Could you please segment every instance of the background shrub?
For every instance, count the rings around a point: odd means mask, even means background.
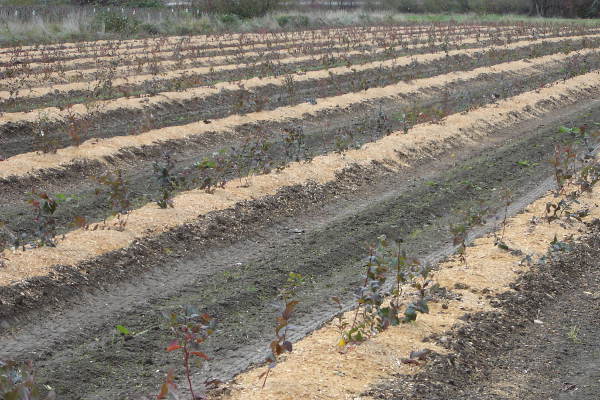
[[[105,32],[124,34],[134,34],[140,31],[142,24],[139,20],[133,17],[112,12],[103,12],[97,16],[97,22],[103,25]]]

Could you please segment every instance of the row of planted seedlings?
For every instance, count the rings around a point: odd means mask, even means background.
[[[328,300],[340,307],[336,325],[340,335],[337,345],[341,352],[353,346],[357,346],[390,327],[415,322],[419,313],[429,313],[428,302],[434,301],[440,289],[431,278],[431,267],[407,256],[398,244],[381,236],[369,249],[365,264],[364,283],[358,288],[354,316],[350,321],[344,318],[344,306],[341,299],[334,297]],[[185,395],[195,400],[207,398],[207,392],[223,384],[219,379],[206,379],[200,387],[193,383],[193,375],[203,364],[212,360],[203,348],[203,344],[218,331],[218,321],[198,306],[190,304],[176,309],[163,312],[164,322],[159,328],[170,332],[171,339],[165,343],[163,349],[156,350],[171,353],[180,361],[184,379],[179,383],[175,368],[169,369],[164,382],[155,394],[139,397],[146,399],[183,398],[179,385],[184,387]],[[293,320],[295,310],[298,305],[297,292],[305,286],[306,281],[302,275],[292,272],[278,289],[279,311],[273,329],[273,337],[268,345],[267,368],[256,385],[265,385],[272,370],[286,353],[292,352],[294,347],[288,336]],[[57,397],[49,385],[41,386],[36,382],[34,365],[30,362],[0,361],[0,395],[19,400],[51,400]],[[125,325],[115,325],[115,334],[125,340],[141,333],[131,332]],[[411,362],[418,363],[417,359],[424,360],[427,353],[415,353],[410,355]],[[409,287],[416,291],[410,294]]]
[[[502,64],[502,68],[496,70],[495,75],[504,77],[507,72],[512,72],[516,73],[521,70],[530,74],[537,74],[539,69],[545,68],[546,66],[554,68],[558,65],[561,69],[562,72],[572,74],[563,76],[564,79],[575,74],[585,72],[589,67],[587,69],[583,69],[577,66],[578,62],[567,62],[567,68],[557,63],[565,60],[563,59],[573,60],[573,57],[566,57],[552,56],[549,58],[538,59],[536,63],[528,63],[518,62],[514,64],[515,68],[513,67],[513,63]],[[418,85],[416,83],[410,86],[419,88],[419,90],[426,90],[428,86],[432,89],[436,88],[436,83],[445,82],[448,84],[455,81],[459,81],[461,77],[464,79],[473,79],[481,76],[483,78],[489,77],[484,67],[481,71],[479,69],[461,74],[450,75],[450,79],[443,80],[441,81],[436,78],[432,80],[425,79],[422,84]],[[368,90],[363,94],[373,100],[382,97],[377,88],[372,90]],[[399,84],[387,88],[393,88],[399,96],[406,91],[406,84]],[[198,129],[199,126],[206,126],[201,123],[194,123],[186,126],[183,128],[190,129]],[[300,108],[295,107],[289,108],[288,113],[294,111],[298,108],[298,111],[307,106],[302,105]],[[280,114],[278,110],[273,110],[271,118],[275,117]],[[577,54],[576,59],[581,59],[585,61],[584,54]],[[394,94],[389,89],[385,89],[386,95],[384,97]],[[166,129],[164,133],[171,135],[173,129]],[[253,114],[251,114],[245,119],[248,121],[252,121]],[[332,99],[345,99],[344,95],[342,96],[335,97]],[[156,131],[151,131],[153,135],[160,132],[162,130],[154,130]],[[212,122],[206,119],[203,124],[209,124]],[[326,108],[330,108],[330,103],[324,103]],[[351,103],[355,103],[361,99],[357,100],[352,100]],[[263,119],[266,115],[259,114]],[[240,121],[235,123],[238,125],[243,121]],[[219,123],[217,125],[221,126],[223,124]],[[494,99],[490,97],[489,101]],[[224,119],[218,121],[226,121]],[[495,93],[494,97],[498,95]]]
[[[119,57],[113,52],[111,56],[95,57],[89,57],[86,65],[81,58],[75,66],[80,70],[89,66],[93,68],[99,65],[107,64],[131,73],[139,73],[145,70],[151,73],[156,73],[173,68],[182,68],[185,64],[198,58],[223,57],[233,54],[232,61],[243,62],[243,54],[249,51],[255,53],[262,51],[255,49],[230,49],[229,53],[215,54],[209,54],[192,50],[185,50],[180,44],[169,50],[164,50],[164,46],[157,46],[146,50],[141,56],[132,59],[125,57]],[[339,49],[344,48],[348,51],[354,48],[359,43],[365,43],[369,40],[378,43],[383,47],[389,47],[394,43],[405,46],[426,43],[431,46],[438,42],[449,42],[453,38],[459,41],[463,38],[475,37],[478,42],[495,38],[511,41],[520,35],[513,36],[511,31],[506,31],[505,35],[495,34],[482,39],[480,35],[452,33],[439,37],[430,35],[426,40],[417,35],[409,38],[392,34],[381,38],[355,38],[351,41],[347,38],[338,42],[334,41],[332,45],[338,44]],[[5,78],[14,78],[23,75],[28,77],[34,75],[41,75],[45,80],[54,79],[64,82],[82,78],[82,74],[67,73],[70,69],[67,64],[61,63],[54,65],[43,63],[31,64],[31,62],[13,57],[8,63],[2,74]],[[300,44],[299,49],[313,48],[316,42],[312,41],[309,47]],[[268,51],[273,55],[272,48],[264,48],[262,52]],[[288,45],[282,48],[293,50],[294,46]],[[539,34],[529,34],[520,36],[539,36]],[[125,67],[119,67],[119,63],[125,63]],[[21,81],[29,81],[32,79],[22,78]],[[131,64],[125,60],[134,60]],[[165,58],[161,55],[169,55]]]
[[[432,23],[428,25],[421,25],[411,28],[404,25],[378,25],[367,28],[361,27],[350,27],[334,29],[316,30],[307,30],[283,33],[269,32],[257,34],[238,35],[234,38],[227,39],[217,34],[206,37],[185,36],[177,37],[160,37],[156,39],[102,41],[83,43],[75,43],[66,49],[63,54],[72,57],[73,49],[82,54],[109,54],[116,50],[146,49],[156,45],[169,46],[175,45],[184,46],[203,46],[203,48],[221,48],[229,46],[241,47],[265,44],[270,47],[284,42],[290,43],[299,40],[313,41],[331,37],[341,38],[360,37],[369,34],[383,33],[387,35],[399,34],[410,37],[426,34],[432,40],[436,35],[453,34],[461,32],[472,33],[480,37],[495,35],[505,31],[514,31],[516,35],[531,34],[582,32],[589,28],[582,24],[561,25],[553,23],[547,24],[528,24],[524,23],[510,24],[493,24],[479,25],[443,23],[439,24]],[[16,47],[0,50],[0,53],[13,57],[24,57],[28,55],[47,54],[59,54],[60,47],[54,46],[48,46],[39,48],[35,47]]]
[[[172,49],[195,52],[206,50],[217,50],[234,49],[239,52],[261,48],[271,49],[286,46],[324,41],[333,41],[349,45],[355,40],[374,39],[390,37],[409,38],[418,37],[426,35],[430,40],[440,36],[449,34],[456,35],[460,33],[491,36],[490,32],[465,26],[447,27],[407,31],[401,26],[380,26],[375,29],[366,30],[357,28],[340,30],[330,30],[317,33],[313,31],[300,31],[291,36],[278,39],[271,39],[268,33],[262,34],[254,41],[241,39],[229,42],[215,41],[208,42],[197,41],[191,36],[180,37],[174,40],[167,37],[161,37],[151,43],[147,42],[139,46],[132,47],[127,45],[127,41],[111,41],[105,42],[90,51],[82,47],[65,50],[54,49],[38,51],[34,50],[27,50],[17,47],[9,49],[4,56],[0,55],[0,60],[9,60],[21,62],[41,62],[64,61],[81,57],[97,58],[140,54],[152,48],[159,48],[166,52]],[[489,30],[496,35],[508,28],[503,28]]]
[[[119,67],[119,63],[111,59],[96,59],[89,70],[70,71],[65,66],[59,65],[53,73],[54,66],[42,65],[43,71],[36,73],[29,64],[21,62],[16,63],[14,68],[8,68],[5,75],[11,75],[12,79],[6,79],[5,85],[9,86],[15,94],[17,89],[23,90],[32,86],[36,80],[42,78],[46,81],[70,82],[74,80],[93,78],[98,75],[106,75],[99,72],[108,68],[114,69],[113,76],[120,76],[122,72],[129,74],[138,74],[147,69],[148,73],[153,74],[165,73],[174,68],[176,70],[197,65],[196,60],[210,60],[211,56],[200,57],[180,55],[174,59],[166,60],[160,60],[156,50],[151,50],[131,64]],[[267,55],[271,58],[280,58],[281,54],[285,57],[286,51],[272,52],[254,51],[248,53],[238,52],[235,57],[221,56],[212,56],[213,59],[239,63],[250,61],[257,56],[261,57]],[[444,43],[446,48],[451,47],[462,41],[460,36],[453,35],[445,37],[439,41],[429,41],[425,44],[418,37],[414,37],[410,47],[431,48],[439,42]],[[392,39],[387,41],[370,41],[378,42],[381,47],[391,50],[395,48],[409,51],[409,43]],[[516,39],[518,36],[505,39],[501,36],[496,35],[487,40],[503,41]],[[369,41],[352,41],[353,46],[359,46]],[[537,36],[525,35],[520,38]],[[478,38],[474,42],[479,43],[482,41]],[[395,47],[393,43],[400,43]],[[329,51],[334,50],[330,46]]]
[[[113,40],[73,43],[71,47],[63,48],[55,46],[22,46],[0,49],[0,59],[13,58],[36,58],[49,60],[53,58],[60,59],[67,57],[74,57],[73,50],[80,56],[90,55],[99,57],[113,55],[117,52],[121,54],[133,54],[142,52],[152,47],[179,46],[185,49],[222,49],[226,47],[234,47],[238,49],[255,46],[270,47],[307,41],[318,41],[324,39],[348,40],[348,37],[364,37],[368,35],[388,34],[394,32],[416,34],[423,33],[423,29],[406,31],[403,26],[377,26],[367,30],[362,27],[351,27],[339,29],[311,30],[296,31],[285,34],[266,32],[258,34],[242,34],[235,38],[224,38],[216,34],[206,37],[190,36],[168,37],[162,36],[155,39],[131,40]],[[432,27],[429,31],[437,32],[454,31],[454,29]]]
[[[489,23],[484,24],[433,22],[426,25],[416,22],[404,21],[401,25],[393,24],[383,24],[354,26],[295,31],[278,31],[255,33],[237,33],[217,32],[209,35],[164,37],[153,38],[118,40],[101,40],[89,42],[60,43],[52,45],[17,46],[0,49],[0,54],[4,55],[13,53],[22,54],[63,50],[69,51],[76,50],[81,53],[114,47],[127,49],[146,48],[160,43],[171,45],[181,41],[202,43],[209,47],[217,47],[234,44],[239,45],[249,45],[253,44],[288,42],[299,38],[316,39],[341,33],[358,34],[362,32],[374,32],[398,29],[409,35],[419,34],[425,32],[454,32],[461,29],[469,29],[473,32],[481,35],[489,31],[496,31],[508,28],[516,27],[523,33],[530,29],[536,32],[558,32],[562,30],[584,30],[586,25],[577,23],[560,25],[552,22],[546,23],[528,23],[524,22],[510,23]]]
[[[148,109],[132,112],[123,120],[120,110],[105,112],[95,108],[85,119],[67,109],[65,123],[48,121],[40,111],[38,121],[28,124],[5,125],[3,129],[13,144],[21,142],[12,153],[9,148],[2,155],[6,158],[27,151],[53,152],[67,146],[76,146],[89,138],[135,134],[172,125],[180,125],[200,119],[208,121],[224,117],[232,113],[243,114],[295,105],[305,102],[317,102],[321,98],[336,96],[346,93],[357,92],[374,87],[384,87],[402,81],[412,81],[449,73],[455,71],[464,71],[524,59],[533,59],[560,52],[568,54],[583,49],[592,49],[598,46],[599,39],[587,39],[573,43],[566,38],[564,42],[546,43],[537,43],[513,49],[494,48],[472,54],[458,54],[443,56],[442,61],[421,63],[414,61],[408,66],[402,65],[385,68],[377,67],[360,71],[350,68],[337,75],[330,71],[330,77],[312,80],[295,81],[292,74],[285,75],[282,86],[266,85],[247,89],[240,83],[235,90],[227,90],[185,102],[181,101],[171,106],[163,102],[156,110]],[[596,69],[594,53],[576,53],[565,58],[562,64],[550,63],[543,68],[548,70],[547,83],[557,79],[562,72],[564,79]],[[213,79],[217,80],[227,77],[222,75]],[[206,110],[200,114],[196,113],[197,109]],[[90,103],[92,107],[99,103]]]
[[[154,51],[150,51],[130,65],[120,66],[118,62],[111,60],[102,60],[95,63],[91,69],[70,70],[63,68],[55,72],[50,69],[40,72],[30,69],[27,64],[16,64],[16,69],[5,70],[6,77],[0,87],[9,94],[8,99],[17,99],[21,96],[30,94],[32,90],[39,91],[38,86],[43,83],[47,87],[49,83],[60,85],[79,83],[90,81],[111,81],[118,78],[124,80],[141,74],[146,75],[155,80],[160,79],[166,80],[174,72],[184,73],[195,68],[211,66],[215,68],[237,65],[244,66],[266,61],[288,60],[297,57],[306,59],[313,55],[316,60],[321,56],[333,53],[341,57],[349,52],[366,54],[383,45],[393,51],[397,46],[393,42],[385,43],[370,41],[354,41],[352,48],[341,47],[335,44],[313,45],[309,47],[289,48],[269,52],[262,51],[246,53],[237,53],[233,56],[224,55],[204,56],[181,56],[173,60],[163,60],[156,56]]]
[[[311,43],[310,46],[288,47],[282,50],[266,51],[235,52],[235,56],[221,55],[180,55],[174,59],[161,60],[155,49],[148,52],[142,57],[136,59],[134,64],[122,66],[116,60],[97,60],[90,69],[69,70],[65,67],[53,72],[46,65],[44,71],[36,73],[29,64],[18,62],[15,69],[6,69],[6,75],[2,88],[9,91],[10,98],[17,97],[19,93],[26,93],[42,82],[60,84],[82,82],[89,80],[99,80],[98,78],[107,75],[113,78],[122,78],[142,74],[156,76],[170,73],[207,65],[215,67],[234,64],[250,64],[267,60],[285,60],[291,57],[305,57],[309,55],[329,54],[333,53],[339,56],[348,56],[358,52],[366,52],[370,51],[390,53],[401,51],[408,54],[419,53],[436,50],[436,46],[446,49],[450,49],[477,45],[509,43],[517,39],[531,38],[531,35],[513,37],[509,40],[497,35],[483,41],[478,38],[471,36],[451,35],[436,41],[425,41],[415,38],[411,43],[399,41],[395,39],[383,40],[364,39],[352,41],[352,46],[335,44]],[[106,73],[106,69],[110,69],[110,73]],[[38,91],[42,88],[34,88]]]
[[[41,72],[36,72],[28,68],[27,64],[16,64],[16,69],[5,70],[7,77],[2,85],[3,92],[2,96],[4,105],[10,109],[10,103],[21,101],[37,92],[43,91],[50,86],[36,87],[42,84],[46,85],[51,84],[59,85],[74,86],[72,84],[89,82],[89,86],[95,89],[106,85],[116,79],[123,81],[122,85],[127,85],[129,79],[140,81],[139,74],[145,75],[145,80],[151,81],[172,80],[172,75],[194,74],[194,68],[234,69],[230,67],[254,65],[264,62],[295,62],[294,58],[313,60],[327,59],[331,53],[342,59],[347,53],[354,54],[368,54],[372,52],[374,42],[354,42],[353,49],[348,50],[340,47],[330,46],[315,46],[271,52],[238,53],[234,57],[224,56],[180,57],[175,60],[162,60],[151,52],[147,53],[143,58],[138,58],[135,63],[128,66],[119,66],[119,63],[111,60],[99,61],[90,69],[73,71],[65,68],[55,71],[49,68]],[[411,49],[394,46],[391,42],[386,53],[390,54],[399,51],[407,52]]]
[[[132,65],[137,68],[142,68],[145,63],[155,64],[161,61],[172,61],[176,65],[181,64],[182,59],[204,58],[224,56],[236,57],[245,53],[284,51],[298,49],[307,49],[311,46],[337,46],[341,49],[353,49],[357,43],[389,41],[401,44],[410,42],[415,43],[424,42],[424,37],[417,35],[409,38],[403,35],[397,35],[392,32],[384,32],[380,34],[365,34],[353,36],[342,35],[319,39],[285,42],[277,46],[269,45],[241,47],[237,45],[211,49],[205,49],[193,46],[186,46],[184,41],[172,46],[166,46],[160,43],[143,50],[138,54],[126,55],[120,54],[116,48],[101,54],[88,56],[70,53],[71,58],[66,60],[57,59],[55,66],[51,58],[45,58],[41,60],[22,58],[15,56],[0,63],[4,68],[3,77],[16,76],[20,73],[33,73],[38,70],[45,75],[49,75],[53,69],[58,73],[77,67],[81,68],[92,67],[101,62],[111,62],[123,65]],[[444,36],[461,37],[460,34],[448,34]],[[432,42],[433,35],[427,42]]]
[[[143,74],[149,75],[154,79],[168,79],[169,72],[185,72],[190,69],[211,65],[215,67],[234,64],[245,65],[277,60],[286,60],[293,57],[301,57],[314,56],[315,59],[332,53],[343,59],[347,53],[368,53],[376,49],[386,49],[385,53],[391,56],[400,52],[405,54],[426,52],[435,50],[437,45],[446,48],[457,48],[463,41],[461,37],[447,36],[442,41],[430,42],[415,40],[411,44],[394,39],[378,40],[369,39],[352,41],[350,45],[340,45],[334,42],[313,44],[309,46],[289,47],[277,50],[271,50],[217,54],[179,53],[174,57],[163,58],[159,54],[158,48],[154,48],[137,58],[131,63],[123,62],[122,57],[117,60],[109,59],[97,59],[88,70],[83,64],[76,71],[61,64],[43,65],[39,68],[34,68],[28,63],[18,62],[4,69],[4,82],[0,87],[9,94],[8,99],[17,100],[20,95],[29,93],[33,90],[40,91],[35,87],[41,83],[70,84],[78,82],[95,81],[101,82]],[[490,43],[501,42],[499,36],[489,39]],[[474,43],[481,45],[481,40]]]
[[[595,31],[593,27],[575,29],[567,28],[541,30],[535,27],[527,30],[509,27],[505,27],[485,32],[459,27],[453,30],[403,33],[399,29],[393,28],[383,29],[378,33],[370,32],[355,34],[349,34],[345,32],[341,34],[328,34],[321,38],[312,38],[305,40],[282,42],[280,46],[275,46],[269,42],[263,45],[250,45],[245,47],[239,43],[227,46],[222,45],[214,47],[220,51],[234,48],[236,52],[255,51],[261,49],[270,49],[299,44],[310,44],[329,41],[333,40],[341,45],[351,46],[354,42],[368,39],[377,40],[394,40],[398,42],[417,43],[424,40],[428,43],[444,40],[445,37],[474,37],[481,41],[494,37],[501,37],[511,40],[513,36],[567,35]],[[187,52],[193,54],[204,49],[189,45],[190,39],[183,38],[171,47],[162,43],[158,43],[143,50],[140,54],[144,53],[151,49],[161,49],[161,54],[169,54]],[[101,59],[119,56],[118,46],[107,46],[106,51],[88,58],[97,61]],[[35,61],[13,55],[8,60],[21,63],[31,63]],[[69,56],[74,58],[87,58],[80,55],[75,55],[70,51]],[[44,62],[50,62],[53,60],[45,57]],[[19,54],[19,50],[14,50]]]
[[[239,69],[241,78],[249,76],[242,73],[244,69],[276,63],[293,66],[299,64],[298,68],[302,69],[302,63],[316,64],[322,64],[319,68],[327,68],[338,60],[338,64],[345,63],[352,63],[353,58],[369,58],[373,60],[384,60],[410,54],[423,54],[431,51],[427,50],[449,51],[455,48],[467,49],[484,46],[471,39],[462,43],[450,43],[448,39],[433,49],[422,46],[407,48],[403,46],[395,46],[378,48],[373,51],[359,51],[326,53],[321,56],[296,56],[280,59],[270,59],[264,55],[247,59],[241,67],[236,64],[226,64],[208,67],[187,68],[163,74],[155,73],[123,78],[118,78],[118,67],[112,63],[104,63],[102,68],[94,70],[94,79],[87,82],[75,82],[66,84],[33,88],[23,91],[23,85],[30,86],[24,79],[7,79],[8,90],[0,91],[6,111],[31,110],[46,103],[54,105],[48,98],[51,94],[66,97],[70,96],[79,101],[97,97],[108,98],[101,93],[107,89],[117,88],[115,97],[119,97],[144,94],[144,88],[151,93],[155,93],[161,90],[161,86],[171,84],[177,91],[203,84],[202,76],[209,72],[219,72],[226,71],[233,73]],[[308,65],[304,69],[314,70],[316,66]],[[65,103],[59,99],[58,105]]]
[[[356,319],[357,323],[341,320],[340,345],[345,345],[353,340],[349,335],[350,331],[354,332],[354,341],[363,340],[379,332],[381,327],[409,321],[409,307],[412,303],[413,312],[416,306],[425,312],[427,304],[435,296],[435,292],[427,291],[428,287],[436,287],[429,282],[424,290],[425,296],[416,295],[414,301],[410,301],[394,314],[389,311],[395,307],[385,305],[377,306],[381,296],[374,297],[370,295],[373,286],[380,287],[377,271],[381,267],[394,270],[394,258],[392,254],[390,263],[371,262],[368,269],[366,283],[361,292],[367,296],[359,296],[361,308],[357,313],[361,318]],[[594,165],[581,165],[587,159],[591,159],[594,145],[591,141],[594,135],[587,135],[588,129],[584,126],[579,128],[562,128],[565,134],[572,135],[577,139],[575,144],[557,147],[554,165],[554,173],[559,184],[558,194],[571,194],[572,186],[577,185],[575,192],[587,192],[598,179],[598,168]],[[199,348],[209,335],[213,333],[216,322],[207,315],[200,312],[198,308],[185,307],[183,313],[169,313],[176,341],[165,343],[165,349],[180,354],[188,377],[192,366],[191,360],[195,358],[206,359],[211,357]],[[284,352],[293,351],[293,346],[287,339],[287,329],[289,322],[293,322],[293,311],[297,304],[293,296],[285,295],[291,291],[282,289],[281,299],[286,305],[276,325],[276,335],[269,348],[274,354],[269,357],[269,362],[275,362]],[[558,200],[554,203],[548,203],[545,219],[531,223],[548,222],[567,223],[571,220],[585,216],[585,210],[571,210]],[[460,225],[453,228],[455,235],[455,243],[459,245],[461,252],[468,251],[465,239],[466,228]],[[170,373],[165,386],[161,390],[161,396],[167,396],[168,392],[176,389],[174,373]],[[428,355],[416,353],[402,361],[408,363],[421,363]],[[293,288],[302,285],[302,277],[291,274],[289,286]],[[478,216],[471,214],[463,225],[477,223],[482,219]],[[551,245],[557,248],[563,248],[569,244],[558,240]],[[126,337],[132,332],[121,326],[116,329]],[[578,148],[584,148],[586,152],[578,156]],[[190,384],[191,391],[202,390]],[[581,173],[577,173],[577,168],[584,166]],[[502,248],[503,244],[500,239],[497,244]],[[208,384],[213,385],[218,383],[210,380]],[[414,285],[419,285],[419,275]],[[263,379],[268,379],[268,375],[263,375]],[[373,315],[372,310],[378,311]]]
[[[364,264],[364,279],[357,291],[351,313],[339,297],[329,299],[340,308],[333,322],[340,334],[336,344],[339,351],[344,352],[350,347],[357,346],[393,326],[412,323],[417,320],[419,313],[429,313],[429,303],[447,299],[448,292],[435,283],[435,266],[423,264],[408,254],[401,244],[380,236],[369,248]],[[556,181],[556,187],[553,192],[557,202],[547,202],[545,216],[532,220],[530,224],[557,223],[564,225],[580,222],[589,214],[589,210],[579,207],[578,197],[591,192],[600,179],[600,164],[596,157],[599,133],[586,125],[576,128],[561,127],[560,132],[569,137],[568,143],[557,145],[553,156],[549,163]],[[180,360],[184,380],[179,380],[175,368],[169,370],[163,383],[155,394],[144,397],[161,399],[189,397],[194,400],[206,397],[210,391],[224,383],[216,379],[206,379],[200,387],[193,381],[194,369],[211,360],[211,356],[202,348],[208,339],[217,332],[218,323],[203,307],[196,305],[183,305],[178,309],[163,312],[165,322],[160,328],[170,332],[171,340],[166,342],[162,351],[175,354],[174,358]],[[278,289],[279,311],[275,319],[273,339],[269,342],[265,370],[259,377],[258,385],[264,387],[271,371],[285,355],[294,351],[294,344],[287,338],[294,323],[294,312],[299,303],[297,293],[306,283],[303,275],[292,272]],[[5,361],[0,364],[0,394],[18,396],[17,399],[54,399],[56,394],[36,384],[33,364]],[[484,224],[489,210],[479,208],[465,213],[461,222],[450,226],[459,261],[466,264],[468,247],[467,232],[474,226]],[[503,211],[503,217],[493,233],[497,247],[514,255],[523,256],[523,262],[529,265],[533,262],[531,256],[510,247],[503,241],[508,219],[508,209],[511,203],[511,192],[502,195],[502,203],[495,207]],[[552,262],[559,252],[569,251],[569,241],[555,239],[550,243],[547,253],[538,262]],[[431,350],[425,349],[411,352],[401,363],[419,366],[426,364]],[[116,325],[115,332],[125,340],[138,334],[121,325]],[[162,177],[168,177],[164,164],[157,169],[162,171]]]
[[[315,118],[315,125],[307,127],[303,119],[281,122],[273,122],[259,125],[259,139],[256,139],[257,125],[252,124],[238,128],[233,137],[226,133],[220,140],[214,136],[209,140],[171,142],[167,145],[158,144],[140,154],[142,164],[136,163],[135,172],[127,165],[130,161],[125,158],[124,170],[111,171],[107,165],[93,170],[104,171],[93,178],[99,184],[96,189],[83,188],[79,193],[55,195],[33,192],[29,201],[37,211],[34,218],[26,213],[24,205],[5,204],[5,214],[13,216],[4,228],[6,245],[25,247],[53,244],[56,236],[78,226],[93,229],[112,229],[105,218],[112,214],[118,229],[124,229],[129,209],[154,201],[162,207],[173,207],[172,198],[179,191],[200,188],[210,191],[230,180],[240,179],[240,184],[244,184],[244,177],[284,168],[290,161],[309,161],[314,155],[332,152],[343,153],[347,150],[378,139],[394,131],[408,132],[411,127],[424,122],[438,121],[448,115],[457,113],[537,88],[551,82],[569,77],[564,73],[580,74],[582,65],[587,65],[588,70],[600,67],[594,63],[595,57],[574,57],[551,70],[542,70],[535,76],[525,76],[505,82],[499,88],[494,77],[490,77],[488,85],[459,90],[460,86],[446,89],[418,102],[393,100],[381,101],[365,112],[362,104],[332,113],[326,112]],[[338,118],[343,119],[350,114],[359,116],[341,125],[330,123]],[[174,149],[179,155],[161,153],[162,146]],[[229,148],[218,147],[229,141],[240,143]],[[79,215],[78,209],[91,210],[91,215]],[[490,85],[494,85],[494,97],[489,96]],[[152,170],[140,170],[140,165],[151,166]],[[199,161],[197,153],[207,155]],[[151,162],[153,158],[161,158],[160,162]],[[449,93],[460,93],[453,96]]]

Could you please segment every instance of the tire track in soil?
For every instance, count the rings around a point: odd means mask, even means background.
[[[267,219],[265,229],[261,229],[261,217],[245,228],[244,240],[230,243],[239,233],[223,238],[220,244],[205,252],[203,243],[196,238],[184,235],[179,239],[188,242],[183,248],[172,248],[176,255],[168,260],[159,255],[159,269],[116,287],[107,282],[97,283],[108,290],[89,294],[79,293],[72,303],[55,303],[52,310],[42,310],[43,321],[28,327],[26,319],[36,320],[36,311],[23,316],[14,337],[2,337],[7,349],[0,351],[2,355],[33,355],[41,369],[41,378],[59,389],[64,398],[117,398],[130,392],[132,378],[150,391],[162,376],[151,372],[173,363],[169,356],[159,351],[166,338],[160,328],[127,342],[110,342],[111,325],[121,323],[137,332],[157,324],[156,311],[189,301],[198,301],[221,321],[218,338],[210,343],[210,350],[217,360],[208,372],[226,377],[262,359],[274,315],[268,305],[274,300],[275,286],[282,283],[290,270],[304,273],[313,284],[302,293],[302,307],[298,315],[300,326],[313,328],[336,311],[323,300],[328,296],[338,294],[348,299],[360,276],[361,243],[383,233],[407,237],[409,246],[421,255],[429,254],[448,238],[443,228],[457,208],[469,207],[479,198],[492,197],[500,191],[485,186],[493,182],[493,187],[510,186],[521,195],[536,187],[546,174],[546,167],[541,165],[552,150],[557,124],[578,123],[600,116],[598,102],[567,107],[556,113],[506,129],[472,148],[456,149],[456,158],[440,157],[397,175],[375,170],[357,171],[347,176],[343,184],[327,194],[298,189],[281,207],[311,217],[285,218],[289,212],[278,213],[273,204],[263,203],[264,210],[257,212]],[[221,215],[221,222],[212,228],[215,234],[237,228],[233,216]],[[484,191],[468,190],[456,184],[465,180],[484,185]],[[517,169],[514,164],[522,159],[541,162],[539,167]],[[106,261],[113,262],[126,258],[121,251]],[[78,388],[73,387],[72,376],[79,376]],[[161,245],[154,243],[151,248],[160,252]],[[429,185],[434,180],[444,191]],[[300,236],[292,230],[305,229]],[[303,196],[299,204],[293,202]]]

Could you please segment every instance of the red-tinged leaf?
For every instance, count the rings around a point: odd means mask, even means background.
[[[166,349],[166,351],[169,352],[177,350],[182,348],[182,346],[178,344],[178,343],[175,339]]]
[[[161,400],[165,399],[169,392],[169,388],[167,383],[164,383],[161,387],[160,393],[157,396],[157,400]]]
[[[273,355],[278,355],[280,354],[279,350],[280,346],[278,342],[279,341],[272,341],[270,345],[270,347],[272,351]]]
[[[282,317],[287,320],[289,319],[295,307],[299,302],[294,300],[287,303],[285,309],[282,314]]]
[[[211,316],[206,313],[205,313],[201,315],[202,320],[207,322],[213,319]]]
[[[285,341],[282,343],[282,347],[289,352],[292,352],[293,346],[291,342],[289,341]]]
[[[198,351],[192,351],[190,354],[194,355],[198,357],[202,358],[206,360],[210,360],[210,359],[205,353]]]

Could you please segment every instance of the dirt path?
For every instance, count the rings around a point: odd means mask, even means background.
[[[567,106],[559,112],[506,129],[461,149],[452,149],[434,160],[428,159],[396,175],[382,166],[349,170],[334,183],[324,187],[310,186],[290,188],[266,199],[245,203],[232,210],[210,214],[196,226],[187,226],[153,240],[137,243],[129,249],[112,253],[91,263],[81,272],[58,269],[52,279],[18,289],[28,293],[20,298],[15,319],[5,315],[0,356],[31,357],[36,361],[43,381],[54,386],[63,399],[99,399],[128,398],[135,393],[153,391],[168,367],[177,365],[171,356],[160,351],[168,340],[159,313],[187,303],[199,304],[219,321],[218,333],[209,344],[209,351],[216,360],[202,375],[228,379],[238,372],[263,359],[274,315],[273,303],[277,290],[290,271],[301,272],[310,283],[302,292],[295,339],[301,337],[329,318],[336,311],[326,298],[337,295],[349,300],[359,280],[366,242],[383,233],[393,237],[401,236],[417,256],[436,255],[448,240],[447,227],[459,210],[473,207],[481,200],[490,205],[497,204],[501,188],[511,188],[518,198],[540,187],[548,171],[545,162],[552,150],[558,126],[597,120],[600,110],[596,103]],[[114,327],[120,323],[134,332],[146,332],[126,342],[114,336]],[[70,277],[74,285],[57,287],[51,282]],[[112,266],[110,277],[105,273],[107,264]],[[529,167],[518,166],[519,161],[528,161]]]

